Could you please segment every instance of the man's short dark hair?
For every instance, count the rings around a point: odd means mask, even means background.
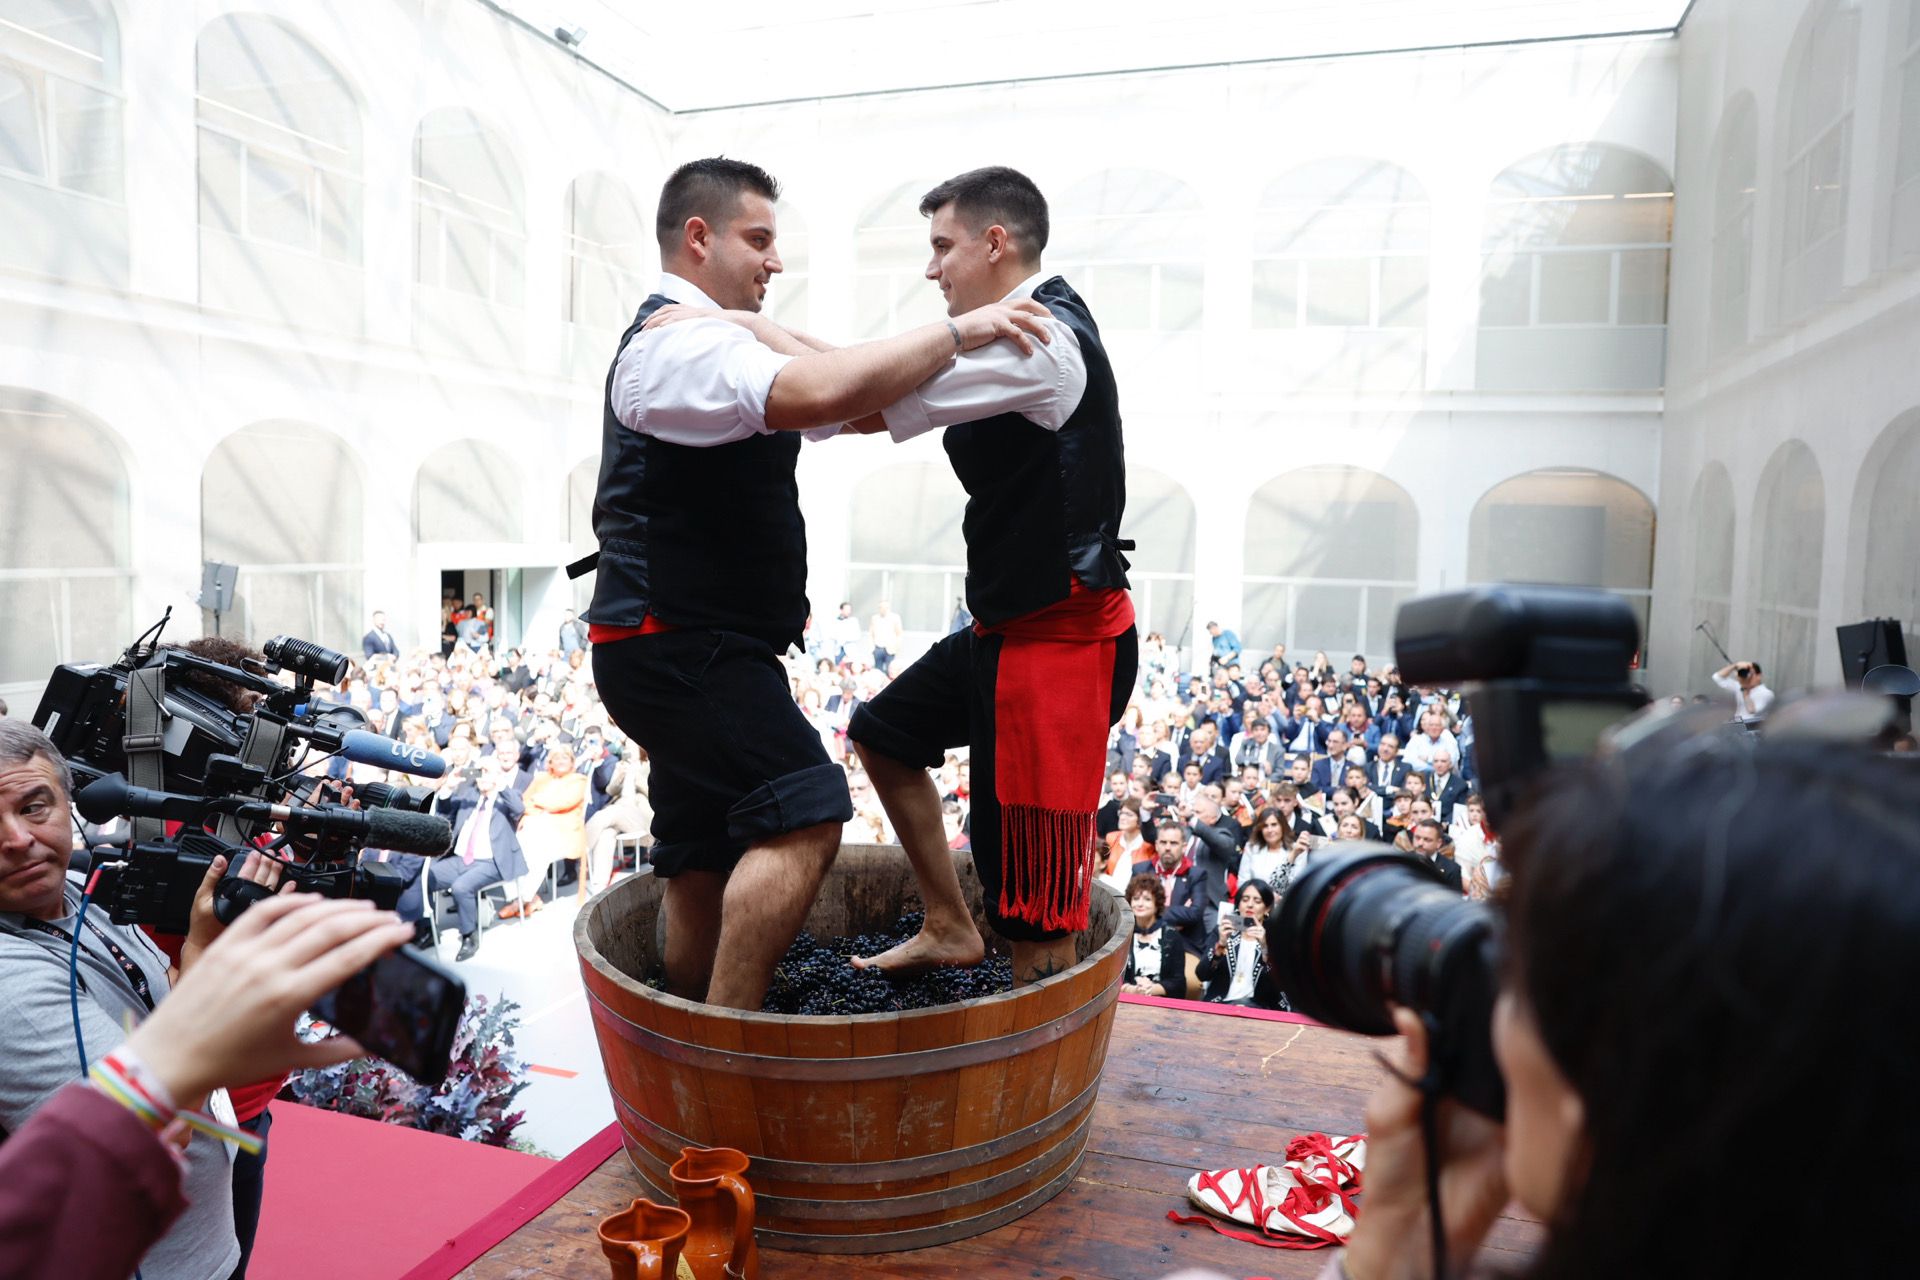
[[[1006,166],[988,166],[963,173],[934,187],[921,198],[918,211],[927,218],[951,204],[957,217],[975,234],[994,223],[1004,226],[1012,235],[1025,262],[1038,261],[1047,244],[1050,228],[1047,202],[1035,183],[1025,175]]]
[[[757,165],[724,157],[712,157],[684,163],[672,173],[662,188],[656,215],[656,238],[663,257],[673,253],[688,219],[698,216],[715,228],[725,226],[737,211],[741,195],[750,191],[775,202],[780,196],[778,181]]]
[[[1440,839],[1442,844],[1446,844],[1446,829],[1438,820],[1431,818],[1421,820],[1414,824],[1416,830],[1432,830]]]

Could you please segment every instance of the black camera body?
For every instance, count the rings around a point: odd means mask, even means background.
[[[349,668],[346,656],[310,642],[277,635],[262,648],[267,661],[240,666],[138,640],[113,664],[68,664],[56,668],[32,720],[64,755],[76,779],[76,805],[90,821],[136,815],[134,835],[124,846],[97,846],[86,859],[103,869],[95,894],[116,924],[148,924],[164,932],[186,933],[195,896],[214,857],[227,857],[229,870],[216,897],[216,912],[228,922],[265,891],[235,875],[244,856],[264,843],[288,879],[307,891],[335,897],[368,897],[385,910],[395,907],[407,878],[386,864],[357,865],[365,839],[349,824],[318,821],[267,839],[279,815],[320,819],[349,811],[325,801],[304,810],[296,762],[309,745],[337,749],[346,730],[365,726],[358,710],[315,702],[313,681],[340,682]],[[376,783],[366,802],[410,816],[425,813],[431,792]],[[129,700],[151,696],[158,670],[158,732],[145,742],[130,736]],[[202,686],[215,680],[256,696],[249,711],[238,711]],[[145,755],[147,785],[130,788],[117,775],[130,772],[130,746]],[[419,820],[384,825],[419,838]],[[291,687],[272,678],[283,670],[296,675]],[[168,820],[182,824],[174,835],[164,831]]]
[[[1277,916],[1273,960],[1293,1008],[1328,1024],[1370,1035],[1394,1035],[1391,1006],[1411,1008],[1427,1023],[1435,1089],[1494,1119],[1504,1116],[1505,1090],[1492,1050],[1491,1021],[1499,987],[1502,922],[1494,908],[1462,898],[1424,858],[1377,845],[1315,863],[1290,886]],[[1395,657],[1408,684],[1462,686],[1475,723],[1476,767],[1489,818],[1498,825],[1524,803],[1528,786],[1549,765],[1590,757],[1608,728],[1645,707],[1648,696],[1629,681],[1640,640],[1637,620],[1626,601],[1605,591],[1504,585],[1415,598],[1402,605],[1396,621]]]

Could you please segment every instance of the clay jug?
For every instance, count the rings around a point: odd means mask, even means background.
[[[744,1178],[749,1168],[749,1158],[735,1149],[687,1147],[669,1170],[677,1200],[691,1221],[683,1254],[691,1265],[695,1280],[759,1280],[758,1256],[754,1236],[754,1194]]]
[[[636,1198],[629,1207],[602,1220],[597,1228],[601,1246],[610,1263],[613,1280],[682,1280],[691,1275],[682,1251],[687,1238],[690,1221],[685,1211]]]

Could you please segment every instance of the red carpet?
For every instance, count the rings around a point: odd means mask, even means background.
[[[469,1258],[451,1265],[453,1247],[496,1223],[504,1224],[514,1203],[544,1178],[569,1164],[278,1101],[274,1105],[264,1204],[250,1274],[275,1280],[340,1280],[347,1275],[368,1280],[396,1280],[419,1267],[422,1275],[452,1276]],[[546,1191],[522,1222],[565,1193]],[[574,1182],[606,1158],[601,1150]],[[517,1221],[498,1234],[501,1239],[519,1225]]]

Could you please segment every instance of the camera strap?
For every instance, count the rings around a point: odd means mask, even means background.
[[[271,778],[277,769],[285,737],[284,726],[266,717],[255,715],[252,720],[248,735],[240,754],[244,763],[264,770]],[[233,814],[221,814],[215,825],[215,833],[230,844],[247,845],[252,843],[252,835],[242,828],[240,821]]]
[[[154,790],[165,790],[164,761],[165,696],[166,692],[165,662],[158,661],[130,672],[127,695],[126,731],[123,742],[129,781],[133,786]],[[165,834],[165,822],[157,817],[134,816],[130,819],[135,842],[162,839]]]
[[[145,973],[101,927],[88,918],[84,924],[101,942],[122,971],[136,995],[151,1013],[155,1007],[150,983]],[[25,917],[20,921],[24,927],[56,937],[69,947],[75,946],[74,936],[58,926],[35,918]],[[80,985],[85,989],[84,979]]]

